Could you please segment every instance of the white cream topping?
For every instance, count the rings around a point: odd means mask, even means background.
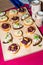
[[[38,39],[33,39],[34,44],[35,43],[37,43],[41,40],[40,39],[36,40]]]
[[[28,17],[29,15],[28,14],[24,14],[22,17],[22,19],[24,19]]]
[[[7,33],[5,37],[4,42],[10,42],[8,41],[12,38],[11,37],[10,33]]]
[[[2,16],[1,18],[0,16],[0,21],[2,21],[7,20],[7,16]]]
[[[14,35],[19,36],[23,35],[22,34],[22,31],[20,30],[16,30],[14,33]]]
[[[28,18],[27,20],[26,18],[26,23],[33,22],[32,20]]]
[[[23,26],[21,24],[17,24],[13,23],[13,27],[15,28],[19,28]]]
[[[0,16],[6,15],[5,14],[5,12],[0,12]]]
[[[17,13],[17,10],[13,9],[14,10],[11,10],[10,9],[9,14],[13,14]]]
[[[40,39],[38,35],[34,35],[33,41],[34,43],[38,43],[40,40]]]

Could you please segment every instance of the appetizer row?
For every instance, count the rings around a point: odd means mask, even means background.
[[[33,46],[35,46],[39,44],[40,44],[40,43],[42,40],[41,36],[37,34],[34,34],[32,39],[28,37],[25,37],[23,36],[20,42],[22,42],[19,44],[22,44],[26,46],[26,47],[29,46],[33,41]],[[7,43],[13,42],[13,35],[10,33],[6,33],[5,39],[3,41],[4,44],[8,44]],[[19,36],[21,34],[21,30],[17,31],[20,32]]]
[[[25,46],[23,47],[28,48],[31,44],[34,46],[35,46],[39,45],[42,40],[41,36],[37,34],[34,34],[32,39],[28,37],[22,37],[22,39],[19,44],[14,42],[13,44],[13,37],[11,33],[7,33],[4,40],[3,39],[3,44],[10,44],[9,47],[8,46],[8,51],[10,51],[12,53],[16,53],[20,50],[21,46]],[[9,43],[11,42],[12,44]],[[32,43],[32,42],[33,42],[34,43]]]
[[[6,21],[8,18],[11,18],[16,16],[19,16],[20,17],[21,15],[28,14],[28,15],[26,15],[26,17],[31,14],[29,14],[27,8],[24,7],[24,8],[19,8],[19,9],[12,9],[5,12],[0,12],[0,16],[1,18],[0,19],[2,19],[3,18],[3,21]],[[2,20],[0,20],[1,22]],[[4,19],[6,19],[4,20]],[[19,15],[20,15],[20,16]],[[4,16],[4,17],[3,17]],[[8,16],[8,17],[7,17]]]

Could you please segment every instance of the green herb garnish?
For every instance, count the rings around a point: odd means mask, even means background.
[[[6,40],[8,36],[8,33],[5,38]]]
[[[19,23],[16,23],[17,26],[19,26]]]
[[[39,39],[39,36],[35,35],[34,38],[35,39]]]
[[[42,47],[42,44],[39,44],[41,45],[37,45],[40,47]]]

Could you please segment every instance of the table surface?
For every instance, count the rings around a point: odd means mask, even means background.
[[[1,43],[0,44],[0,65],[24,65],[22,64],[27,65],[43,65],[43,50],[32,54],[28,55],[24,57],[19,58],[8,61],[4,61],[2,52]],[[43,36],[43,26],[42,26],[39,28]],[[24,5],[27,6],[29,5]]]
[[[9,1],[11,0],[0,0],[0,11],[5,11],[5,10],[10,8],[15,6]]]

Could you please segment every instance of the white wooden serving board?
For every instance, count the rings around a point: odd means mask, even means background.
[[[0,37],[2,49],[4,60],[6,61],[20,57],[31,54],[32,53],[42,50],[43,50],[43,43],[43,39],[42,42],[39,44],[42,44],[42,46],[40,48],[37,44],[37,46],[33,46],[33,41],[32,44],[27,48],[23,47],[25,46],[20,46],[20,49],[16,54],[9,52],[8,48],[10,44],[11,46],[12,42],[7,44],[3,44],[3,42],[6,32],[1,29],[1,23],[0,25]],[[35,34],[37,34],[41,36],[42,37],[41,33],[40,32],[34,22],[32,25],[35,26],[36,30],[36,31],[32,34],[27,34],[27,28],[30,26],[25,26],[21,29],[23,32],[23,36],[26,37],[24,36],[28,37],[33,38],[33,34],[37,33]],[[10,31],[9,31],[12,35],[14,39],[13,38],[13,42],[19,44],[20,45],[21,38],[18,38],[14,36],[14,32],[13,28],[11,27]],[[12,27],[12,24],[12,23],[8,21],[8,23],[10,23]],[[24,22],[20,21],[21,24],[24,24],[22,23]]]

